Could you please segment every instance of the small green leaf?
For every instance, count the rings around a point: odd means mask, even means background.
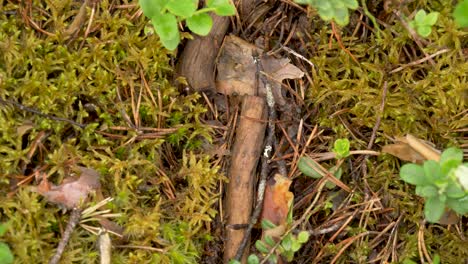
[[[201,14],[194,15],[186,19],[186,22],[189,29],[193,32],[199,35],[204,36],[208,35],[212,27],[213,23],[211,16],[205,13],[201,13]]]
[[[177,25],[177,21],[175,16],[171,14],[167,13],[159,15],[157,15],[152,18],[152,22],[155,28],[156,33],[160,36],[161,39],[172,39],[177,35],[179,31]]]
[[[438,12],[431,12],[424,18],[423,22],[425,25],[432,26],[436,24],[439,14]]]
[[[350,154],[350,144],[349,140],[345,138],[346,139],[337,139],[334,143],[333,151],[335,154],[337,159],[340,159],[348,157]],[[347,10],[345,9],[344,8],[346,15],[347,17]]]
[[[247,258],[247,263],[250,264],[256,264],[260,263],[260,261],[258,257],[256,255],[252,254]],[[240,264],[240,262],[238,263]]]
[[[229,261],[228,264],[241,264],[241,262],[237,260],[235,260],[233,259]]]
[[[138,0],[139,4],[145,16],[151,19],[155,16],[160,14],[162,9],[164,8],[168,1],[169,0],[160,0],[156,1],[152,0]]]
[[[255,244],[256,249],[262,253],[266,254],[269,252],[269,248],[268,250],[266,243],[260,240],[257,240]]]
[[[235,15],[236,11],[236,10],[235,6],[232,5],[229,0],[208,0],[206,3],[207,7],[211,8],[215,8],[215,13],[220,16],[228,16]]]
[[[160,38],[161,41],[165,48],[172,51],[175,50],[180,42],[180,36],[178,31],[176,35],[174,38],[170,39],[166,39]]]
[[[462,27],[468,27],[468,0],[461,0],[463,1],[459,1],[455,8],[453,13],[454,19],[459,26]]]
[[[302,243],[298,242],[300,241],[294,240],[292,242],[291,249],[294,253],[295,252],[299,251],[302,246]]]
[[[415,20],[417,24],[422,24],[423,21],[426,16],[426,14],[425,10],[422,10],[422,9],[418,11],[415,16],[414,19]]]
[[[443,178],[444,176],[442,173],[439,163],[433,160],[426,160],[423,165],[425,176],[428,182],[434,182],[439,180]]]
[[[307,242],[309,238],[309,233],[306,231],[302,231],[298,234],[297,239],[301,244],[302,242],[302,244]]]
[[[291,250],[292,244],[292,236],[289,235],[287,236],[281,241],[281,246],[285,249],[283,250],[289,251]]]
[[[273,264],[276,264],[278,261],[277,256],[273,254],[274,255],[270,255],[270,257],[268,259],[269,262]]]
[[[270,221],[266,219],[263,219],[261,222],[261,226],[263,230],[267,230],[270,229],[277,227],[275,224]]]
[[[415,164],[406,164],[401,167],[400,172],[400,176],[402,180],[408,183],[415,185],[426,185],[430,183],[426,180],[424,173],[424,170],[422,166]]]
[[[301,157],[299,160],[298,164],[298,168],[301,172],[307,176],[318,179],[319,178],[323,177],[322,176],[319,172],[319,169],[314,160],[309,157]]]
[[[341,1],[344,5],[346,7],[349,9],[350,9],[354,10],[358,8],[358,4],[357,0],[341,0]]]
[[[167,3],[166,7],[171,13],[175,15],[180,17],[185,18],[189,17],[193,15],[197,8],[196,3],[192,0],[171,0]]]
[[[468,163],[466,163],[459,165],[454,171],[453,169],[453,174],[455,178],[458,181],[465,191],[468,191]]]
[[[465,191],[464,191],[458,183],[453,180],[449,180],[446,188],[445,192],[447,195],[447,197],[454,198],[460,198],[466,195]]]
[[[338,25],[342,26],[346,26],[349,22],[349,18],[348,9],[344,7],[343,8],[339,8],[335,9],[335,11],[334,18]]]
[[[425,203],[424,210],[425,216],[427,220],[428,221],[434,223],[438,221],[441,217],[442,216],[445,209],[445,203],[438,198],[440,197],[431,197],[433,198],[428,198]]]
[[[435,254],[433,260],[432,264],[440,264],[440,258],[439,254]]]
[[[468,196],[465,196],[465,197],[458,199],[449,198],[447,199],[447,203],[448,207],[452,209],[456,212],[461,215],[468,213]]]
[[[463,157],[463,152],[461,149],[455,148],[449,148],[445,150],[444,150],[442,154],[441,155],[440,160],[439,162],[442,169],[442,173],[447,174],[452,169],[457,168],[461,163],[462,165]]]
[[[0,260],[2,264],[9,264],[13,263],[14,259],[14,257],[8,245],[2,242],[0,242]]]
[[[264,238],[265,242],[269,247],[273,247],[276,243],[271,236],[267,235]]]
[[[233,5],[229,4],[224,4],[215,7],[215,11],[213,12],[219,16],[231,16],[236,14],[236,9]]]
[[[417,31],[420,36],[424,37],[428,37],[430,34],[432,30],[433,29],[429,26],[421,26],[421,25],[417,27]]]
[[[341,167],[340,166],[337,170],[335,165],[333,167],[329,169],[329,172],[333,174],[337,179],[341,179],[342,173],[343,171]],[[325,186],[329,189],[335,188],[336,186],[337,185],[332,182],[328,181]]]
[[[427,198],[429,198],[434,197],[438,195],[438,189],[435,187],[431,185],[419,185],[421,186],[416,186],[416,188],[415,193],[420,196]]]

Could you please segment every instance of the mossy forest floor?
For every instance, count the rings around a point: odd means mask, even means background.
[[[15,256],[15,263],[46,263],[54,254],[70,215],[34,191],[41,173],[45,173],[51,182],[60,183],[76,165],[96,169],[100,174],[102,196],[115,199],[104,207],[121,216],[110,219],[124,228],[122,239],[113,235],[112,263],[222,263],[224,224],[223,200],[235,122],[236,100],[217,95],[194,92],[183,87],[184,80],[174,74],[183,43],[176,52],[168,52],[150,32],[151,25],[141,13],[136,2],[101,0],[90,4],[82,21],[74,20],[83,4],[79,1],[0,1],[0,221],[8,224],[8,230],[0,240],[7,243]],[[284,96],[294,110],[280,112],[276,133],[288,171],[296,167],[294,153],[317,154],[329,152],[336,138],[348,138],[351,142],[351,150],[379,150],[395,138],[408,133],[432,143],[440,150],[454,145],[467,151],[468,114],[467,109],[468,33],[458,28],[451,17],[452,1],[418,0],[399,4],[399,1],[367,1],[368,10],[377,18],[377,25],[373,24],[361,9],[352,12],[349,25],[340,29],[322,21],[314,12],[285,1],[261,1],[248,25],[240,25],[236,19],[232,19],[231,32],[281,57],[286,57],[306,74],[304,78],[285,82]],[[468,259],[468,235],[465,216],[452,226],[424,223],[423,200],[414,194],[414,188],[399,180],[400,159],[387,154],[375,156],[354,155],[346,160],[342,180],[353,192],[349,194],[340,192],[338,187],[322,192],[312,213],[300,229],[328,228],[338,224],[342,229],[312,237],[295,256],[294,263],[399,263],[411,260],[417,263],[439,254],[443,263],[465,263]],[[97,236],[78,225],[66,247],[61,263],[100,263]],[[392,9],[408,16],[419,9],[441,12],[429,38],[414,38]],[[318,181],[294,171],[291,189],[295,196],[294,219],[299,219],[314,197]],[[322,166],[330,166],[330,161],[321,161]],[[94,221],[86,224],[99,227],[99,223]],[[254,231],[253,238],[258,239],[258,231]],[[279,42],[291,50],[282,49]]]

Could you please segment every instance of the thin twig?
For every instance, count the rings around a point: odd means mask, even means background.
[[[87,124],[82,124],[69,119],[58,117],[53,115],[45,114],[38,110],[21,104],[12,100],[6,99],[1,99],[0,97],[0,103],[6,105],[11,105],[23,111],[29,112],[49,119],[57,121],[65,122],[75,126],[77,126],[81,128],[86,128]]]
[[[49,264],[55,264],[59,263],[60,259],[71,236],[76,226],[79,223],[81,216],[82,209],[74,208],[71,213],[70,218],[67,225],[62,237],[57,248],[57,250],[54,256],[50,259]]]
[[[405,68],[420,64],[437,56],[447,52],[451,50],[449,49],[442,49],[433,54],[425,56],[424,58],[417,60],[401,66],[389,72],[391,74],[398,72],[404,69]]]
[[[272,152],[275,141],[275,125],[274,121],[276,118],[275,102],[271,86],[264,76],[257,73],[258,78],[259,77],[266,89],[266,98],[268,109],[268,121],[266,142],[262,158],[259,186],[257,192],[257,198],[256,205],[249,224],[245,232],[234,259],[240,261],[241,258],[249,240],[252,229],[257,222],[260,216],[262,210],[267,178],[270,172],[269,161],[273,152]],[[254,60],[257,65],[257,72],[262,72],[263,68],[259,57],[255,57]],[[286,170],[281,168],[280,171]]]

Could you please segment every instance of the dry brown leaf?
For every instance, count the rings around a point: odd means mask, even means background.
[[[438,161],[440,157],[440,151],[432,147],[430,143],[417,138],[409,134],[404,137],[396,137],[395,141],[398,143],[386,145],[382,148],[382,152],[390,154],[399,158],[400,159],[407,161],[421,164],[426,160],[434,160]]]
[[[51,184],[45,177],[36,189],[36,191],[45,197],[50,202],[58,204],[68,209],[79,207],[81,203],[86,201],[90,193],[100,188],[99,173],[92,169],[78,166],[80,173],[80,175],[78,179],[71,177],[66,179],[58,186]]]
[[[276,174],[273,179],[269,180],[266,187],[265,192],[263,208],[261,218],[261,220],[267,220],[278,226],[277,228],[266,230],[267,234],[273,237],[279,237],[283,234],[285,230],[288,213],[294,197],[292,192],[288,191],[291,184],[291,180],[279,174]]]
[[[265,97],[266,89],[263,83],[257,81],[257,71],[260,75],[259,69],[267,75],[263,77],[270,85],[277,104],[281,106],[286,103],[281,91],[281,82],[285,79],[295,79],[303,77],[304,73],[298,68],[290,63],[289,59],[286,58],[278,59],[271,56],[261,55],[263,51],[255,46],[235,36],[226,37],[222,52],[217,65],[218,72],[216,82],[217,91],[224,94],[230,95],[234,94],[243,95],[257,95]],[[254,58],[255,55],[260,56],[261,67],[257,68]]]
[[[424,162],[425,158],[407,144],[405,143],[397,143],[395,144],[391,144],[383,146],[382,151],[382,152],[387,153],[396,157],[402,160],[420,164]]]

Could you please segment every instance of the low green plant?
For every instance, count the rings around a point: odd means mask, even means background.
[[[468,27],[468,0],[463,0],[459,2],[458,3],[455,8],[453,13],[454,19],[460,27]]]
[[[6,243],[2,242],[0,242],[0,263],[4,264],[8,264],[13,263],[14,259],[14,257],[9,247]],[[0,237],[2,237],[4,235],[8,228],[8,224],[0,224]]]
[[[432,160],[426,161],[421,165],[410,163],[402,166],[400,172],[400,176],[403,181],[416,186],[415,193],[425,199],[424,211],[425,217],[429,222],[437,222],[442,216],[447,207],[461,215],[468,213],[468,163],[463,163],[463,153],[460,149],[454,148],[449,148],[441,154],[439,162]]]
[[[432,27],[437,21],[439,14],[438,12],[433,12],[427,13],[423,10],[419,10],[416,14],[413,20],[409,22],[410,27],[411,27],[416,30],[416,31],[419,35],[423,37],[427,37],[431,34],[432,30]]]
[[[336,164],[328,169],[328,173],[329,172],[334,175],[337,179],[341,179],[343,171],[341,167],[342,161],[350,155],[350,143],[348,139],[337,139],[334,143],[332,151],[335,154]],[[320,171],[318,164],[312,159],[308,157],[300,157],[298,164],[298,169],[305,175],[317,179],[322,177],[322,173]],[[326,188],[331,189],[335,187],[335,184],[331,182],[326,182]]]
[[[301,231],[296,235],[289,233],[284,236],[281,241],[275,241],[270,235],[265,235],[261,240],[257,240],[255,244],[256,249],[264,256],[268,255],[272,248],[276,246],[275,253],[268,256],[269,263],[278,263],[277,255],[281,255],[286,261],[291,262],[294,258],[295,253],[300,250],[303,244],[307,242],[310,236],[307,231]],[[277,228],[277,226],[271,222],[267,220],[262,220],[261,225],[263,230],[267,230]],[[260,258],[254,254],[250,254],[247,260],[247,264],[256,264],[260,263]],[[228,264],[240,264],[240,262],[235,260],[231,260]],[[291,224],[292,222],[292,218],[293,217],[288,217],[288,223]],[[292,216],[292,214],[288,215]]]
[[[139,4],[145,16],[150,19],[154,27],[156,33],[165,47],[170,50],[175,50],[180,41],[180,36],[178,23],[185,21],[188,28],[193,32],[199,35],[205,36],[209,33],[213,25],[212,17],[207,12],[213,12],[217,15],[222,16],[230,16],[235,14],[236,10],[229,0],[207,0],[205,8],[198,9],[199,0],[139,0]]]
[[[344,26],[349,23],[349,16],[348,9],[355,10],[358,6],[357,0],[295,0],[296,3],[303,4],[308,4],[316,9],[317,9],[319,15],[323,20],[327,21],[331,21],[331,20],[335,21],[339,25]]]

